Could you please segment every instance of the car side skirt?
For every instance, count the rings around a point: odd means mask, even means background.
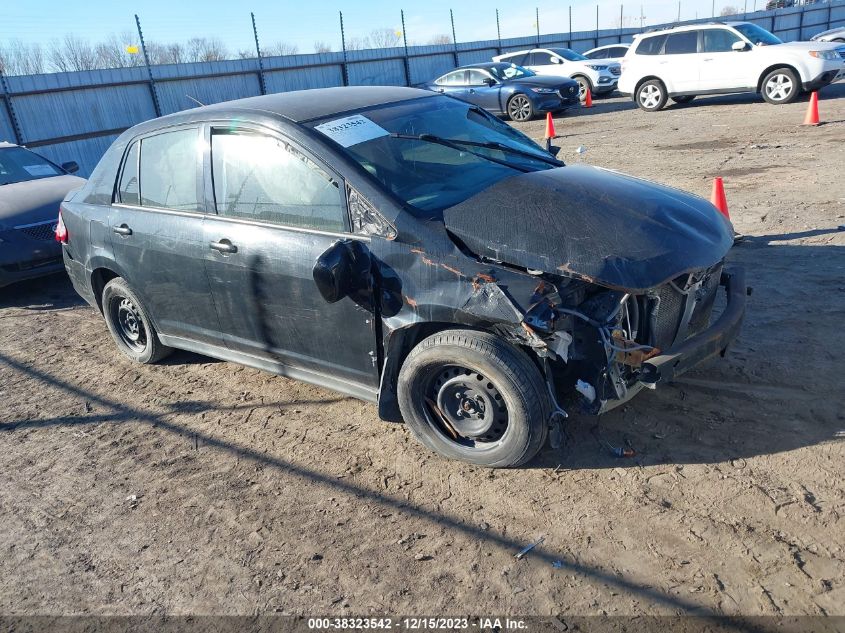
[[[164,345],[196,353],[229,362],[233,362],[281,376],[305,382],[336,391],[355,398],[372,403],[378,403],[378,390],[358,383],[343,380],[335,377],[304,369],[285,365],[281,363],[220,347],[183,338],[159,334],[159,339]]]

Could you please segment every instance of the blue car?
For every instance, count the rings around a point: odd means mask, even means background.
[[[506,115],[513,121],[526,121],[539,114],[559,112],[580,104],[578,83],[572,79],[559,77],[540,76],[530,70],[514,64],[501,62],[491,62],[460,67],[430,82],[421,85],[421,87],[466,101],[483,108],[492,113]]]

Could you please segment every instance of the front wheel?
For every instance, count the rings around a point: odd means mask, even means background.
[[[763,79],[761,92],[764,99],[769,103],[777,105],[790,103],[796,99],[801,92],[801,85],[794,71],[788,68],[780,68],[772,71]]]
[[[586,101],[587,92],[592,92],[593,90],[592,84],[588,78],[581,76],[577,76],[573,79],[578,83],[579,89],[579,99],[582,103]]]
[[[409,354],[400,371],[398,385],[398,400],[403,417],[416,438],[427,447],[445,457],[488,467],[516,467],[528,462],[541,449],[547,436],[550,405],[543,376],[524,352],[489,333],[467,330],[447,330],[424,339]]]
[[[635,96],[637,104],[642,110],[649,112],[657,111],[663,108],[667,101],[667,94],[666,89],[662,82],[658,80],[650,80],[645,82],[638,88]]]
[[[133,361],[146,364],[157,362],[171,353],[173,349],[161,343],[155,330],[141,301],[124,280],[118,277],[108,282],[104,288],[102,295],[102,307],[107,326],[120,351]]]
[[[534,114],[533,107],[530,100],[525,95],[517,94],[512,97],[508,103],[507,108],[508,115],[511,120],[519,122],[524,122],[530,120]]]

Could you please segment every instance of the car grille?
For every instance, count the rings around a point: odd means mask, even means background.
[[[621,67],[617,66],[611,66],[610,68],[610,72],[614,75],[618,76],[621,75],[622,69],[621,71]]]
[[[845,59],[845,47],[844,47],[837,49],[839,56],[843,59]]]
[[[53,241],[55,238],[55,232],[56,222],[52,220],[45,222],[22,226],[14,227],[19,231],[33,239],[41,241]]]
[[[559,91],[560,96],[565,99],[569,99],[570,98],[578,93],[578,86],[571,86],[567,88],[561,88]]]
[[[703,331],[709,326],[721,274],[721,264],[708,271],[704,282],[694,294],[695,306],[687,324],[682,323],[688,296],[679,290],[675,284],[669,283],[659,288],[657,292],[651,299],[651,309],[649,317],[650,331],[649,344],[665,351],[671,347],[679,337],[679,333],[685,331],[684,339]]]

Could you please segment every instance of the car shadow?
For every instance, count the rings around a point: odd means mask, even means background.
[[[83,299],[75,292],[67,275],[63,271],[46,276],[30,280],[20,281],[0,289],[0,308],[19,308],[37,311],[77,307],[87,305]]]

